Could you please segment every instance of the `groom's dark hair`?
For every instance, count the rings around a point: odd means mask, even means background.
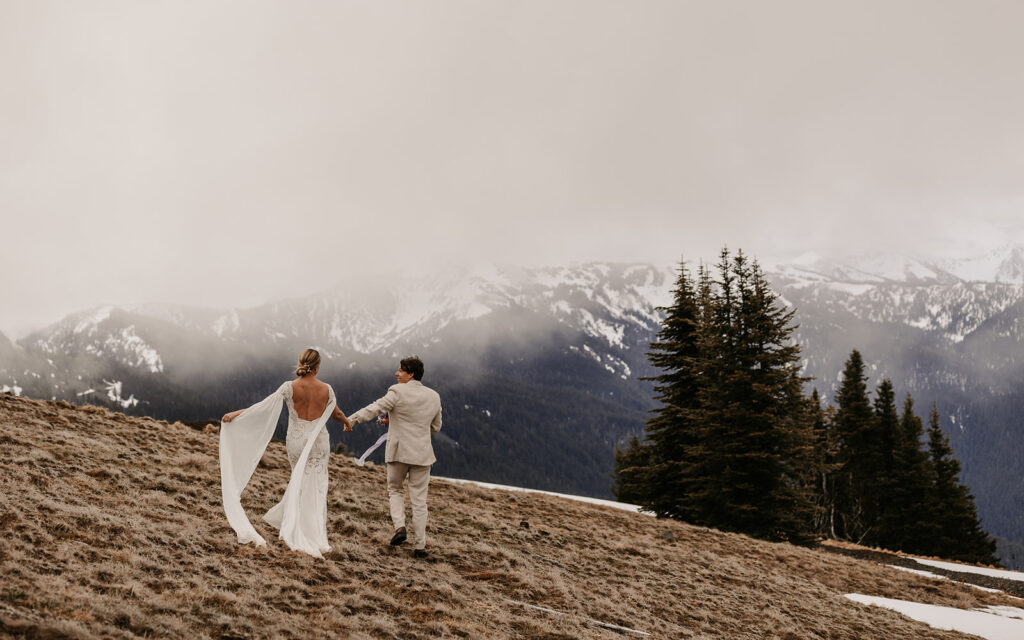
[[[414,356],[405,358],[400,361],[400,368],[405,372],[413,375],[413,378],[418,381],[422,379],[424,371],[424,363],[417,357]]]

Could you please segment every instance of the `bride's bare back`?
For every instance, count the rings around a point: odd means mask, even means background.
[[[292,403],[297,414],[300,419],[310,421],[318,419],[325,411],[329,402],[329,396],[328,385],[318,380],[312,375],[307,375],[292,381]]]

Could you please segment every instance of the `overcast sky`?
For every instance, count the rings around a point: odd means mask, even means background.
[[[434,264],[491,261],[544,265],[589,260],[650,261],[711,257],[724,243],[767,259],[803,252],[856,252],[880,249],[946,255],[1024,239],[1024,37],[1024,2],[618,1],[313,2],[201,1],[146,2],[0,1],[0,331],[16,336],[86,306],[161,301],[220,306],[244,306],[327,288],[346,277]]]

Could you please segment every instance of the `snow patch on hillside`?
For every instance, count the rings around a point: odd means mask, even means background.
[[[486,489],[519,492],[533,493],[551,496],[597,505],[610,507],[626,511],[648,515],[654,515],[643,510],[641,506],[604,499],[594,498],[519,487],[463,479],[435,476],[431,480],[440,480],[455,484],[471,485]]]
[[[77,334],[82,333],[88,330],[95,331],[97,326],[106,320],[110,317],[114,307],[110,306],[104,306],[82,315],[73,328],[73,333]]]
[[[106,386],[107,396],[110,401],[115,403],[126,409],[132,407],[137,406],[139,402],[132,393],[128,398],[122,398],[123,384],[121,381],[109,381],[104,379],[103,381]]]
[[[989,640],[1020,640],[1024,635],[1024,609],[1002,606],[998,607],[992,606],[974,610],[965,610],[942,606],[924,604],[903,600],[856,594],[846,594],[846,598],[865,605],[878,606],[896,611],[912,619],[923,622],[933,628],[943,630],[952,630],[974,635]]]
[[[942,561],[924,559],[913,557],[905,557],[924,565],[956,572],[970,573],[1003,579],[1006,579],[1024,582],[1024,572],[1020,572],[1001,569],[974,566]]]

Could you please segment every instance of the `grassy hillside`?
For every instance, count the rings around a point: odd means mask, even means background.
[[[861,606],[842,597],[851,592],[966,608],[994,605],[1019,606],[1020,600],[947,581],[941,582],[830,552],[757,541],[741,536],[547,496],[489,490],[437,481],[431,487],[430,559],[414,561],[409,547],[391,548],[382,468],[359,468],[342,456],[331,460],[328,529],[333,549],[324,561],[290,551],[275,539],[267,549],[238,546],[221,510],[216,430],[200,431],[182,425],[0,394],[0,635],[34,637],[131,637],[572,638],[624,638],[629,634],[600,626],[597,622],[643,631],[656,638],[964,638],[958,633],[936,631],[886,610]],[[272,443],[242,502],[269,539],[257,516],[281,497],[289,469],[283,444]]]

